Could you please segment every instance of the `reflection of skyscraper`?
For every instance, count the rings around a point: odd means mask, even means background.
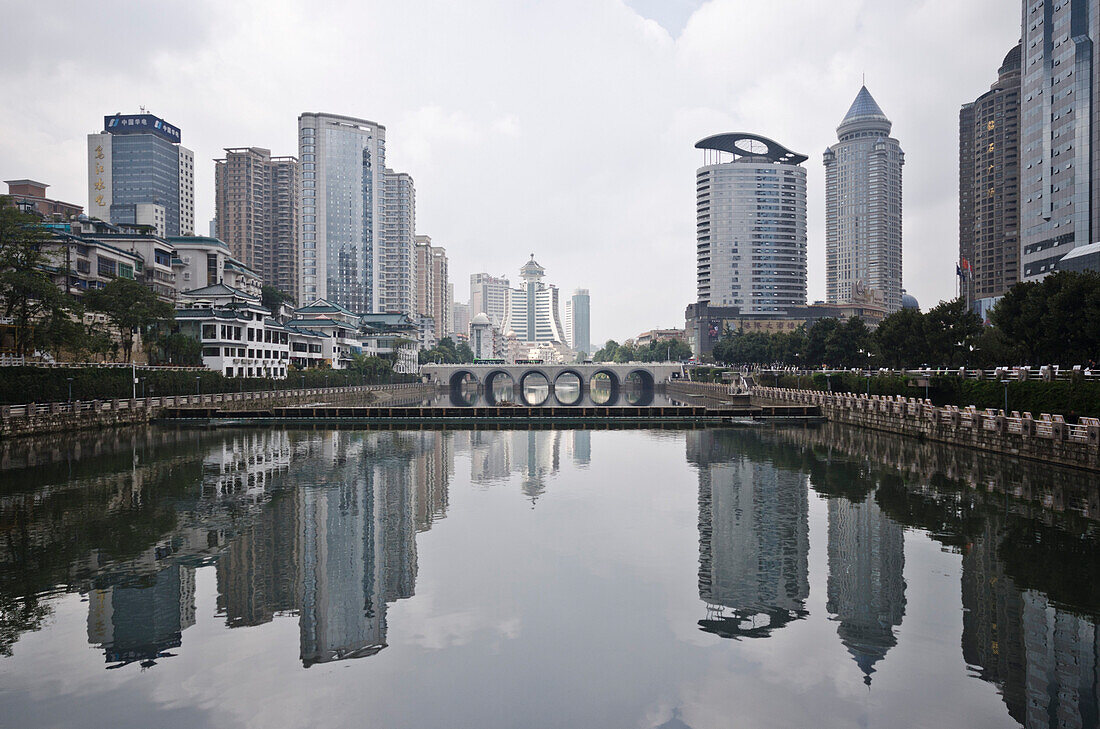
[[[977,668],[980,677],[998,686],[1011,716],[1027,728],[1097,726],[1100,715],[1100,635],[1092,621],[1057,608],[1040,592],[1022,589],[1004,571],[1004,564],[996,553],[1005,534],[991,524],[987,524],[985,533],[971,545],[963,558],[962,591],[964,614],[962,645],[966,662]]]
[[[808,484],[803,474],[778,470],[770,463],[752,460],[742,454],[723,454],[721,441],[727,439],[725,432],[705,430],[688,432],[688,456],[699,468],[700,598],[708,603],[708,619],[699,622],[703,629],[727,637],[766,637],[776,628],[805,615],[804,602],[809,594],[808,569]]]
[[[828,503],[828,545],[829,575],[827,585],[827,609],[839,620],[838,634],[864,675],[864,682],[870,685],[875,663],[883,659],[896,640],[893,629],[901,623],[905,609],[904,556],[904,541],[901,527],[885,515],[871,496],[858,504],[843,498],[832,498]]]
[[[521,474],[523,492],[533,503],[545,492],[547,475],[557,473],[560,465],[560,451],[561,431],[554,430],[532,431],[515,431],[511,433],[513,462],[513,468]]]
[[[573,460],[576,465],[582,466],[587,466],[591,461],[591,432],[586,430],[577,430],[572,432],[573,448]]]
[[[181,645],[182,631],[195,623],[195,580],[193,568],[174,564],[156,572],[150,585],[145,579],[135,584],[116,585],[92,590],[89,596],[88,643],[100,645],[104,649],[107,662],[123,664],[139,661],[145,665],[167,656],[166,651]]]

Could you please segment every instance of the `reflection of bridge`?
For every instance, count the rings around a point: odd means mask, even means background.
[[[633,363],[629,364],[548,365],[544,364],[474,364],[448,365],[426,364],[421,367],[421,375],[438,386],[459,390],[466,384],[477,385],[491,405],[496,405],[494,391],[502,385],[510,388],[527,405],[537,405],[541,403],[527,402],[523,392],[527,386],[545,386],[548,390],[547,399],[553,396],[558,403],[568,405],[579,403],[581,394],[590,391],[594,380],[605,383],[610,390],[609,398],[617,401],[619,389],[628,384],[650,399],[655,388],[681,376],[682,370],[680,364],[661,364]],[[570,400],[555,395],[559,388],[576,392],[576,399]]]

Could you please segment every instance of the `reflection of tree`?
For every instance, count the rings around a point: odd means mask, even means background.
[[[36,595],[23,593],[19,596],[14,596],[0,590],[0,656],[11,657],[12,647],[22,633],[40,629],[51,612],[48,606],[40,602]]]

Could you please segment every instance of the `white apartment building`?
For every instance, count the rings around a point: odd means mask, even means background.
[[[496,277],[486,273],[476,273],[471,275],[470,282],[471,291],[469,309],[469,315],[473,317],[480,313],[485,313],[493,324],[499,327],[503,323],[507,306],[510,287],[510,281],[506,276]]]
[[[260,297],[262,281],[258,275],[230,254],[229,246],[216,238],[197,236],[169,237],[168,240],[176,252],[172,263],[177,291],[181,293],[221,283],[255,297]]]
[[[736,306],[743,312],[778,312],[806,304],[807,252],[806,171],[801,165],[808,157],[788,150],[770,139],[749,133],[724,133],[701,140],[695,146],[704,151],[704,165],[697,170],[697,300],[715,306]]]
[[[520,270],[523,286],[509,291],[502,329],[507,337],[513,333],[519,341],[531,344],[546,343],[557,345],[561,348],[568,348],[559,312],[559,299],[557,287],[543,282],[545,271],[532,257]]]
[[[221,283],[180,293],[175,318],[181,332],[201,341],[203,365],[228,377],[265,377],[279,379],[285,378],[290,360],[290,333],[285,327],[277,323],[261,305],[259,298],[224,284]]]
[[[415,315],[418,309],[417,293],[417,255],[415,251],[415,188],[412,176],[386,169],[384,177],[383,219],[381,245],[377,258],[381,269],[377,311]]]

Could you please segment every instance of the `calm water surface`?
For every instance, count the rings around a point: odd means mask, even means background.
[[[1100,585],[1100,500],[1094,478],[836,426],[772,431],[541,431],[179,430],[159,427],[5,446],[0,461],[0,726],[221,727],[367,726],[372,727],[1098,727]]]

